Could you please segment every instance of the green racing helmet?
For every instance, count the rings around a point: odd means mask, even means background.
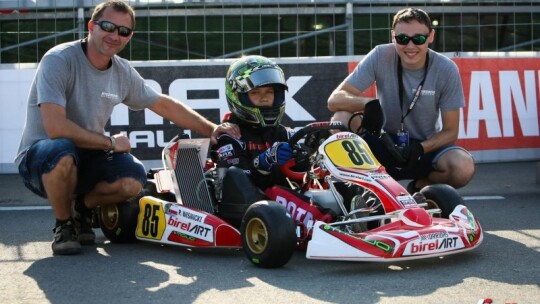
[[[226,96],[229,109],[236,117],[245,122],[252,124],[257,124],[263,127],[279,125],[285,110],[285,90],[288,89],[283,71],[277,64],[265,57],[256,55],[251,55],[239,59],[231,64],[226,76]],[[274,87],[274,102],[272,106],[268,107],[259,107],[254,105],[248,98],[247,93],[256,88],[270,85]]]

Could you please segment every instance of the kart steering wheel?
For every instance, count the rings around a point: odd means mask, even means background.
[[[309,157],[316,152],[320,144],[331,135],[330,130],[348,131],[347,127],[338,121],[329,121],[325,122],[317,122],[308,124],[295,132],[288,141],[288,143],[293,150],[293,157],[286,163],[280,167],[281,172],[287,177],[298,182],[303,180],[307,170],[297,171],[293,168],[298,165],[305,166],[309,164]],[[303,138],[305,138],[304,143],[300,145],[299,141]]]

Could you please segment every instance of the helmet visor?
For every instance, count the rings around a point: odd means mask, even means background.
[[[238,83],[241,85],[237,88],[239,93],[246,93],[251,90],[260,87],[267,85],[276,84],[283,84],[286,88],[286,81],[283,72],[279,69],[267,68],[263,68],[252,72],[248,75],[238,77]]]

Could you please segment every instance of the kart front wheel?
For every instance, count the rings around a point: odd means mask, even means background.
[[[293,255],[296,245],[295,223],[283,206],[276,202],[272,201],[259,201],[250,206],[247,210],[242,220],[241,229],[242,246],[249,260],[256,266],[264,268],[276,268],[285,265]]]
[[[453,211],[458,205],[463,204],[463,200],[455,188],[445,184],[432,184],[434,185],[429,185],[423,188],[420,192],[425,196],[427,205],[426,209],[437,209],[437,208],[441,210],[440,217],[444,218],[448,218]]]

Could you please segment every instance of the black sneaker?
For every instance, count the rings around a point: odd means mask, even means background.
[[[95,241],[95,234],[92,228],[92,210],[87,208],[83,203],[82,196],[77,196],[77,198],[75,201],[73,210],[74,224],[78,237],[80,244],[85,245],[92,245]]]
[[[53,229],[54,235],[54,239],[52,245],[53,254],[58,255],[68,255],[79,254],[81,251],[81,246],[78,240],[77,234],[72,221],[68,221],[67,223],[58,226]]]

